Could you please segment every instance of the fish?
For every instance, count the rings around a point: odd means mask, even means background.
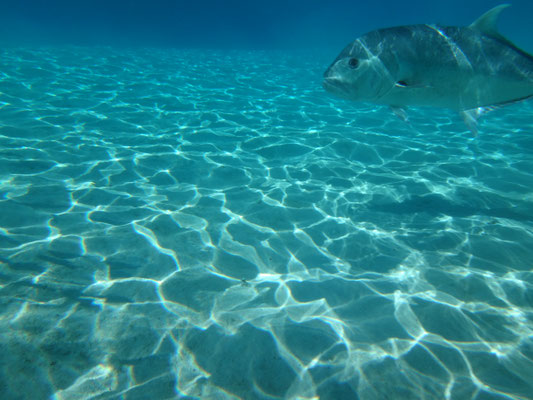
[[[478,120],[481,115],[505,105],[525,100],[533,96],[533,56],[515,45],[498,31],[497,24],[500,14],[510,4],[501,4],[488,11],[468,26],[446,26],[423,24],[400,26],[380,29],[366,33],[346,46],[324,73],[323,86],[326,91],[338,97],[350,100],[389,106],[401,119],[407,120],[407,108],[411,106],[420,107],[426,106],[449,109],[459,112],[467,126],[475,136],[478,132]]]

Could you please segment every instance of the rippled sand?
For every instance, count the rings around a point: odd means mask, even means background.
[[[400,121],[386,108],[352,104],[330,97],[321,89],[321,75],[333,54],[151,50],[115,50],[103,48],[1,49],[0,55],[0,398],[5,399],[365,399],[533,399],[533,102],[518,104],[492,112],[483,119],[476,139],[452,112],[418,108],[410,111],[410,124]]]

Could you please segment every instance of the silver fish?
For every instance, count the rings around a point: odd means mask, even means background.
[[[477,120],[480,115],[496,107],[533,97],[533,56],[520,49],[499,33],[496,24],[501,11],[510,5],[503,4],[488,11],[467,27],[428,25],[416,25],[387,28],[369,32],[349,44],[339,55],[324,74],[323,86],[328,92],[350,100],[389,105],[398,116],[406,120],[405,108],[409,106],[429,106],[453,109],[459,112],[472,133],[477,134]]]

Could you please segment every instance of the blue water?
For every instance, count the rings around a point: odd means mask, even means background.
[[[275,49],[276,34],[238,48],[207,48],[209,35],[203,34],[196,46],[136,46],[78,41],[87,31],[81,28],[70,43],[13,43],[0,49],[0,399],[117,399],[319,399],[323,400],[440,399],[533,399],[533,101],[514,104],[483,115],[476,138],[452,111],[420,108],[409,110],[409,123],[401,121],[386,107],[352,103],[329,96],[321,87],[322,73],[351,37],[340,37],[340,47]],[[484,6],[465,10],[461,18],[486,11]],[[298,21],[309,21],[321,11],[313,8]],[[256,33],[253,26],[228,28],[228,35],[245,28]],[[22,10],[11,10],[19,19]]]

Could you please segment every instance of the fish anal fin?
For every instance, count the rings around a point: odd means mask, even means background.
[[[460,114],[464,122],[468,128],[472,133],[475,137],[478,134],[477,121],[479,117],[490,110],[486,110],[482,106],[474,109],[466,110],[461,111]]]
[[[503,4],[493,8],[485,13],[481,16],[468,27],[477,30],[486,35],[507,42],[509,41],[506,38],[500,34],[497,28],[497,24],[499,16],[504,9],[510,6],[510,4]]]
[[[405,107],[397,106],[390,106],[390,108],[397,117],[399,118],[403,121],[409,123],[409,121],[406,109]]]
[[[511,100],[496,104],[492,106],[488,107],[483,107],[491,110],[489,110],[489,111],[501,108],[501,107],[514,104],[517,103],[533,98],[533,95],[529,95],[531,96],[527,96],[520,98]]]
[[[460,111],[460,114],[463,120],[471,132],[476,136],[478,131],[477,128],[477,120],[482,116],[492,111],[494,111],[508,105],[518,103],[528,99],[533,98],[533,96],[527,96],[525,97],[488,106],[485,106],[467,110]]]

